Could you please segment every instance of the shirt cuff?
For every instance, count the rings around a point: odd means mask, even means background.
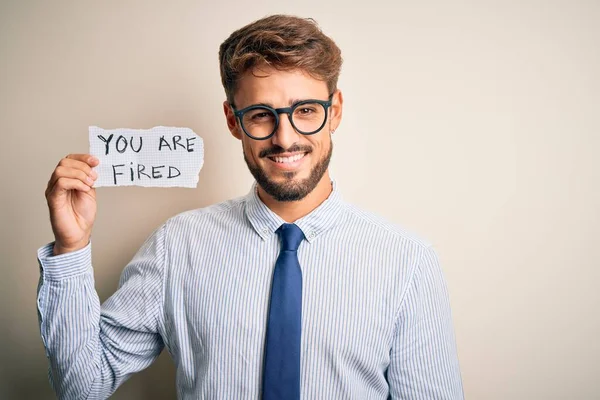
[[[46,245],[38,249],[38,259],[44,279],[55,280],[67,279],[75,276],[83,274],[91,270],[92,266],[91,259],[91,242],[85,247],[79,250],[54,256],[53,254],[54,242]]]

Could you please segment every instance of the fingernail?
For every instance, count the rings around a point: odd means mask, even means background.
[[[95,178],[96,180],[98,175],[97,172],[95,170],[92,170],[90,174],[90,177],[95,180]]]
[[[89,185],[93,185],[94,184],[94,180],[88,176],[87,178],[86,176],[86,181]]]

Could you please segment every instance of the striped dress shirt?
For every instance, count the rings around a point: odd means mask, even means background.
[[[247,196],[176,215],[151,234],[122,273],[118,290],[101,306],[95,290],[90,245],[76,252],[53,256],[53,243],[38,249],[41,276],[38,291],[38,306],[41,335],[49,364],[50,383],[60,399],[101,399],[109,397],[130,375],[149,366],[166,346],[176,366],[177,396],[181,399],[260,399],[270,284],[281,244],[275,231],[284,221],[259,200],[255,183]],[[463,399],[463,392],[447,290],[438,259],[430,244],[405,230],[343,201],[335,184],[329,198],[309,214],[295,222],[306,235],[297,252],[303,276],[300,396],[305,399],[408,399],[413,400]]]

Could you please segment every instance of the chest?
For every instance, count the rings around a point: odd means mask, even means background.
[[[178,260],[167,281],[166,294],[168,301],[166,322],[174,340],[171,346],[174,352],[189,351],[190,347],[205,360],[234,360],[240,365],[255,367],[260,365],[263,353],[272,276],[279,250],[276,240],[272,243],[238,246],[233,252],[225,246],[214,246],[211,254],[204,252],[188,252],[184,260]],[[372,255],[349,251],[333,252],[327,247],[306,245],[299,249],[298,256],[302,271],[302,345],[303,359],[326,363],[332,360],[336,362],[383,363],[388,356],[390,339],[394,328],[394,318],[397,307],[397,294],[384,261]]]

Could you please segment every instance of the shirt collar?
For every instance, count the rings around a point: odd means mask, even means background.
[[[315,240],[323,233],[339,222],[341,213],[344,207],[343,202],[335,181],[332,179],[332,191],[327,199],[310,213],[294,222],[303,232],[307,241],[311,242]],[[266,206],[259,197],[257,191],[257,184],[255,181],[250,191],[245,198],[245,213],[254,230],[265,240],[275,233],[276,231],[285,221]]]

